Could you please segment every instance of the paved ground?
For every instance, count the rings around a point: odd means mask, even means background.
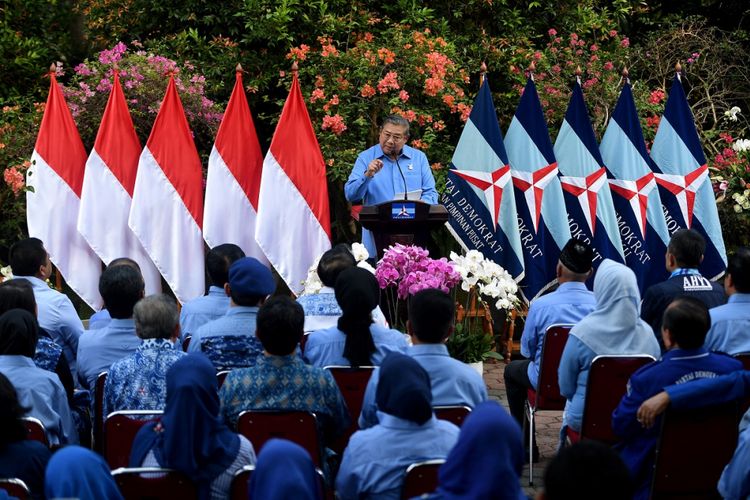
[[[528,486],[529,469],[528,464],[524,467],[524,471],[521,479],[524,492],[533,498],[542,487],[542,480],[544,469],[556,452],[562,420],[562,412],[543,411],[536,414],[537,442],[540,452],[540,462],[534,465],[534,486]],[[490,397],[498,401],[507,409],[507,401],[503,378],[503,371],[506,363],[499,361],[493,361],[484,363],[484,379],[487,384]]]

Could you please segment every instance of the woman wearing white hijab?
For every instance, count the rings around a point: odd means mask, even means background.
[[[599,355],[629,355],[646,354],[659,358],[660,349],[656,338],[649,324],[640,319],[640,296],[635,275],[628,267],[606,258],[599,267],[594,280],[594,292],[597,302],[596,309],[571,329],[558,370],[560,392],[567,400],[563,418],[563,430],[567,425],[576,432],[580,432],[587,381],[592,360]]]

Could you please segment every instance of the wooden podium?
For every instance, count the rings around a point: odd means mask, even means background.
[[[448,213],[445,207],[439,204],[433,205],[421,201],[413,200],[406,201],[400,200],[394,200],[374,205],[364,206],[359,215],[361,225],[372,232],[376,246],[378,259],[382,258],[385,249],[396,243],[407,245],[413,244],[426,248],[430,241],[430,231],[443,225],[448,219]]]

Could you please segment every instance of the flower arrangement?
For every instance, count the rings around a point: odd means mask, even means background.
[[[465,255],[459,255],[454,252],[450,254],[450,262],[461,277],[461,288],[466,294],[463,311],[459,311],[459,321],[456,325],[456,332],[449,339],[447,345],[452,357],[468,363],[483,361],[489,358],[503,359],[501,355],[493,351],[493,338],[491,332],[491,316],[488,309],[491,302],[499,310],[509,313],[518,306],[517,285],[510,274],[495,262],[485,258],[483,254],[476,250],[471,250]]]
[[[315,260],[308,270],[307,276],[303,283],[304,287],[302,295],[311,295],[318,294],[323,287],[323,285],[318,275],[317,270],[318,264],[322,255],[315,259]],[[374,273],[376,272],[367,261],[369,254],[366,248],[360,243],[353,243],[351,247],[351,251],[357,263],[357,266],[368,270]]]
[[[391,323],[403,330],[403,322],[400,316],[399,305],[411,296],[424,289],[433,288],[439,289],[447,293],[460,282],[461,277],[454,268],[453,264],[444,258],[438,259],[431,259],[427,250],[417,246],[397,244],[386,249],[383,257],[378,263],[375,271],[375,275],[381,288],[385,290],[388,297],[388,307]]]

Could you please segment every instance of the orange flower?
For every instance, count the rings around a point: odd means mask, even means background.
[[[361,89],[360,94],[364,97],[369,97],[374,96],[376,92],[374,88],[370,85],[369,84],[365,84]]]
[[[325,130],[329,130],[336,135],[339,135],[344,132],[347,128],[342,117],[338,114],[332,116],[330,115],[324,115],[323,120],[322,128]]]
[[[325,94],[323,90],[319,88],[317,88],[313,90],[313,91],[310,98],[310,102],[314,102],[325,98]]]
[[[397,72],[391,71],[386,74],[382,80],[378,83],[377,88],[380,93],[386,93],[390,89],[399,89],[398,76]]]
[[[386,65],[391,64],[395,62],[395,53],[388,49],[384,47],[379,49],[378,50],[378,56]]]
[[[298,61],[302,61],[306,60],[306,56],[310,49],[309,45],[302,44],[298,47],[292,47],[289,52],[286,56],[287,59],[294,59]]]

